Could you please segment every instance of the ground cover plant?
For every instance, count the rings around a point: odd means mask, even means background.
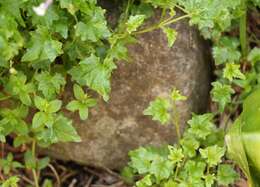
[[[0,98],[1,102],[0,117],[0,141],[6,143],[10,138],[14,147],[24,147],[24,159],[18,162],[11,153],[0,160],[1,182],[2,187],[12,187],[19,186],[19,176],[15,174],[17,170],[31,171],[35,186],[51,186],[51,181],[39,181],[42,168],[50,167],[49,157],[37,158],[36,146],[46,147],[59,142],[79,142],[80,138],[73,126],[72,121],[63,114],[64,110],[78,113],[80,118],[85,121],[88,117],[88,110],[96,105],[96,97],[102,97],[105,101],[109,101],[110,85],[110,78],[119,60],[128,60],[127,45],[136,42],[136,36],[161,28],[168,40],[169,47],[173,46],[178,33],[169,25],[182,20],[188,20],[190,24],[196,26],[205,39],[212,41],[212,52],[216,66],[216,81],[212,83],[211,95],[217,109],[208,114],[196,115],[188,122],[189,126],[183,134],[179,130],[179,120],[176,103],[186,98],[175,89],[168,98],[159,98],[152,102],[144,114],[153,116],[153,120],[158,120],[163,124],[167,124],[171,120],[177,132],[179,141],[176,145],[170,145],[165,148],[156,149],[152,148],[141,148],[131,151],[129,167],[124,172],[130,182],[134,182],[133,174],[138,174],[136,186],[202,186],[227,185],[233,183],[238,176],[230,166],[225,163],[224,156],[227,149],[232,159],[239,165],[246,175],[251,186],[257,186],[259,182],[256,176],[259,169],[259,160],[254,157],[255,150],[251,148],[258,145],[257,139],[258,135],[258,116],[259,100],[258,93],[260,49],[258,36],[253,32],[247,33],[247,11],[258,11],[260,0],[147,0],[137,1],[131,0],[120,2],[121,11],[116,26],[110,26],[105,16],[105,9],[101,8],[96,0],[0,0],[0,81],[1,87]],[[227,137],[227,148],[224,143],[224,136],[241,105],[247,97],[242,114],[234,125]],[[155,9],[161,9],[161,19],[154,25],[145,25],[146,20],[152,17]],[[74,99],[68,103],[63,102],[63,91],[73,91]],[[216,127],[213,122],[223,117],[227,120],[221,128]],[[73,88],[69,88],[68,84],[73,84]],[[176,10],[183,14],[176,14]]]

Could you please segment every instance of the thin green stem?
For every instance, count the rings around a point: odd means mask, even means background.
[[[242,54],[242,58],[245,59],[247,55],[248,51],[247,40],[247,9],[246,0],[244,0],[242,5],[244,10],[243,14],[240,19],[240,39]]]
[[[179,165],[177,163],[176,169],[174,175],[174,179],[175,181],[178,175],[179,169]]]
[[[124,17],[124,23],[127,19],[129,14],[130,5],[132,4],[132,0],[128,0],[125,12]]]
[[[35,187],[39,187],[38,178],[37,174],[36,169],[32,169],[33,176],[34,180]],[[32,154],[33,158],[36,158],[36,142],[37,141],[33,140],[32,145]]]
[[[141,34],[153,31],[154,30],[160,29],[161,28],[167,25],[174,23],[183,19],[185,19],[191,16],[189,15],[185,15],[175,18],[171,17],[166,19],[165,20],[158,23],[148,28],[132,33],[135,35]]]

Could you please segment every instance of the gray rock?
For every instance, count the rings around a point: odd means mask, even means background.
[[[172,48],[167,48],[167,41],[165,35],[159,30],[144,34],[139,36],[139,43],[131,46],[129,48],[132,59],[131,63],[119,62],[117,70],[113,73],[111,98],[107,104],[100,99],[98,106],[90,111],[89,119],[85,121],[80,121],[77,114],[68,114],[74,121],[79,134],[82,138],[82,143],[74,143],[58,144],[50,148],[47,152],[52,156],[62,159],[76,161],[84,164],[118,169],[123,167],[127,163],[129,151],[143,145],[159,145],[176,141],[176,135],[173,126],[162,126],[151,120],[151,118],[143,115],[143,110],[148,107],[149,102],[159,96],[166,96],[174,86],[181,90],[181,92],[189,98],[186,102],[179,103],[178,107],[181,112],[181,118],[182,130],[185,126],[185,122],[190,118],[192,112],[200,112],[206,109],[208,101],[208,96],[210,85],[210,62],[208,52],[208,48],[195,29],[191,27],[185,22],[179,22],[175,27],[178,32],[177,41]],[[153,22],[159,19],[154,18]]]

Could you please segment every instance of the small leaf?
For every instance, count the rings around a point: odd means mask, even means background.
[[[157,99],[151,102],[150,101],[149,107],[145,110],[144,111],[144,115],[151,115],[153,120],[157,120],[164,124],[168,123],[170,119],[170,113],[169,115],[168,111],[170,107],[170,104],[168,100],[167,99],[159,98],[155,98]]]
[[[223,112],[225,108],[226,104],[230,103],[231,101],[231,94],[235,93],[235,92],[231,87],[230,85],[226,85],[219,82],[212,82],[213,88],[211,92],[212,96],[212,100],[219,103],[220,111],[221,112]]]
[[[174,88],[171,93],[171,99],[174,101],[183,101],[187,99],[187,97],[182,95],[181,95],[180,91],[175,88]]]
[[[44,157],[46,158],[39,159],[37,163],[37,169],[40,170],[41,170],[47,167],[50,161],[50,158],[48,157]]]
[[[24,155],[24,159],[26,168],[29,169],[36,169],[36,159],[33,155],[32,151],[31,150],[27,150]]]
[[[175,41],[176,41],[177,35],[177,31],[169,27],[163,27],[163,32],[166,34],[168,42],[168,47],[172,47]]]
[[[217,179],[219,185],[225,185],[227,186],[234,183],[239,177],[238,173],[236,173],[232,167],[231,166],[231,165],[226,164],[222,164],[218,166]]]
[[[66,109],[68,109],[70,111],[74,112],[78,110],[79,110],[79,109],[81,105],[82,104],[78,101],[76,100],[72,100],[74,101],[71,101],[67,104]]]
[[[64,142],[80,142],[81,140],[81,139],[77,133],[75,129],[72,125],[72,121],[61,115],[59,115],[56,119],[53,125],[53,131],[54,133],[57,137],[59,141]]]
[[[145,15],[131,15],[128,20],[126,24],[127,28],[127,32],[130,33],[131,33],[137,30],[138,27],[141,26],[145,19]]]
[[[197,115],[193,114],[192,119],[188,121],[188,123],[190,126],[190,127],[187,131],[188,133],[193,134],[195,138],[199,138],[204,139],[213,132],[214,128],[214,124],[212,123],[213,115],[210,113],[205,113],[207,114]]]
[[[9,178],[2,183],[2,187],[18,187],[18,183],[20,180],[17,176],[13,176]]]
[[[199,149],[199,151],[201,155],[202,158],[206,159],[206,161],[210,166],[214,166],[221,162],[221,158],[223,157],[225,153],[225,149],[216,145],[212,146],[211,146],[204,149]]]
[[[178,163],[178,162],[182,161],[182,160],[184,157],[182,150],[182,149],[171,146],[168,146],[168,148],[170,152],[168,158],[170,160],[174,163]]]
[[[83,90],[79,85],[75,84],[73,86],[73,90],[75,98],[78,100],[83,100],[85,98],[85,94]]]
[[[32,128],[35,129],[36,129],[43,126],[46,121],[46,117],[47,118],[45,113],[41,112],[39,112],[35,114],[32,121]]]
[[[62,105],[62,101],[60,100],[54,100],[50,102],[49,103],[47,111],[49,113],[54,113],[58,111],[58,109],[59,111]]]
[[[159,157],[153,161],[151,165],[151,169],[150,170],[151,174],[153,174],[158,182],[162,180],[168,179],[172,173],[173,172],[173,168],[174,166],[172,162],[168,160],[161,158],[163,157]]]
[[[138,187],[144,187],[151,186],[152,185],[151,176],[150,175],[146,175],[146,176],[137,182],[136,185]]]
[[[34,101],[36,108],[40,110],[41,111],[45,111],[47,106],[48,106],[48,102],[46,100],[39,96],[35,96],[34,99]]]
[[[245,75],[240,71],[240,66],[239,64],[231,63],[227,63],[224,70],[224,74],[223,75],[225,79],[226,77],[229,81],[233,81],[234,78],[238,78],[243,80],[245,79]]]
[[[252,49],[248,55],[248,59],[247,57],[248,61],[250,61],[254,66],[255,63],[260,62],[260,48],[256,47]]]
[[[204,177],[205,181],[206,187],[212,187],[215,182],[216,177],[214,175],[208,174],[210,175],[207,175]]]
[[[79,110],[80,119],[82,120],[86,120],[88,117],[88,108],[86,107],[81,107]]]

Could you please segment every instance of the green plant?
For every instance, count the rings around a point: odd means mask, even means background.
[[[71,141],[79,142],[80,138],[73,126],[71,120],[64,116],[63,111],[67,109],[72,112],[78,111],[82,120],[88,119],[88,110],[97,103],[93,91],[99,94],[107,102],[109,98],[111,75],[117,66],[116,62],[123,60],[128,60],[127,45],[135,42],[138,35],[158,29],[162,29],[168,40],[169,48],[173,45],[178,36],[176,31],[169,25],[184,19],[189,19],[189,23],[198,27],[204,37],[213,40],[213,54],[218,70],[218,80],[213,84],[212,97],[219,107],[215,114],[221,116],[228,111],[230,116],[245,97],[258,87],[259,77],[259,48],[250,49],[246,28],[247,22],[246,15],[248,8],[260,6],[259,0],[132,0],[121,2],[121,14],[115,25],[110,26],[106,18],[106,10],[99,6],[96,0],[49,0],[45,2],[41,0],[0,0],[0,7],[0,99],[1,103],[0,116],[0,142],[6,142],[6,137],[11,136],[14,140],[12,144],[16,147],[26,144],[30,147],[25,154],[24,166],[31,170],[37,187],[39,182],[40,169],[46,167],[48,159],[37,159],[36,146],[46,147],[54,143]],[[172,94],[170,102],[162,98],[155,101],[144,113],[166,124],[167,120],[172,120],[180,140],[187,135],[181,136],[181,132],[177,110],[176,101],[185,99],[175,90]],[[146,20],[151,17],[157,8],[161,8],[161,18],[153,25],[143,26]],[[224,36],[223,32],[227,32],[238,26],[241,34],[236,38]],[[64,91],[70,91],[72,83],[75,99],[67,102],[63,100]],[[11,177],[2,185],[13,186],[20,180],[15,177]],[[200,130],[200,126],[192,137],[201,139],[201,137],[210,135]],[[202,179],[209,184],[215,180],[214,176],[208,175]],[[235,86],[243,87],[243,92],[237,97]],[[249,61],[252,68],[248,71],[243,68]],[[207,151],[206,150],[197,155],[203,160]],[[150,185],[150,175],[143,178]],[[220,171],[230,170],[224,165]],[[180,146],[177,151],[170,150],[179,154],[179,149],[185,149]],[[167,160],[166,167],[173,167]],[[168,109],[172,109],[172,114],[168,113]],[[161,165],[160,161],[156,161],[156,165]],[[202,146],[199,141],[200,148],[207,148]],[[216,168],[209,171],[214,173]],[[176,13],[180,9],[182,14]],[[163,173],[161,177],[166,177]],[[48,181],[46,186],[50,186]]]
[[[47,147],[57,142],[79,142],[80,138],[73,126],[71,121],[62,113],[66,109],[73,112],[78,111],[81,119],[85,121],[88,117],[88,110],[96,105],[96,99],[91,94],[86,92],[86,88],[99,94],[107,102],[109,98],[111,74],[116,67],[116,62],[120,60],[128,60],[126,45],[134,42],[137,35],[156,29],[163,29],[169,41],[169,46],[173,45],[177,33],[168,25],[188,17],[189,15],[175,17],[174,7],[177,3],[165,1],[159,2],[147,1],[137,5],[131,0],[122,3],[122,11],[115,27],[110,26],[107,22],[104,8],[100,7],[96,0],[49,0],[45,1],[39,0],[1,0],[0,5],[0,85],[0,99],[1,103],[0,116],[0,140],[5,144],[7,135],[14,139],[13,144],[16,147],[24,145],[28,147],[24,155],[24,164],[26,168],[32,171],[35,187],[39,186],[39,180],[40,170],[48,165],[48,159],[38,159],[36,150],[37,146]],[[147,28],[138,29],[152,15],[153,7],[169,7],[172,11],[170,16],[163,16],[159,23]],[[70,84],[74,84],[73,88],[75,99],[68,102],[63,100],[64,92],[70,89]],[[15,169],[11,166],[10,170]]]
[[[0,183],[2,187],[18,187],[18,183],[20,179],[16,176],[13,176],[9,178],[3,182],[0,182]]]
[[[178,137],[178,143],[158,148],[153,147],[141,148],[129,152],[130,159],[129,166],[123,170],[123,174],[127,179],[129,181],[133,181],[135,176],[141,175],[136,184],[137,187],[156,186],[174,187],[175,186],[212,186],[216,184],[223,185],[228,185],[233,183],[238,178],[238,174],[233,170],[232,166],[223,162],[223,158],[226,151],[224,144],[224,131],[217,128],[213,123],[213,114],[208,113],[201,115],[193,115],[192,119],[188,121],[189,126],[181,137],[179,126],[179,113],[175,103],[187,98],[183,96],[174,88],[169,98],[158,98],[150,103],[149,107],[144,112],[145,115],[151,115],[153,119],[165,124],[173,123],[175,126],[176,133]]]
[[[259,159],[256,158],[256,152],[254,148],[258,146],[257,124],[258,118],[258,99],[259,92],[254,90],[259,89],[259,58],[260,52],[258,46],[250,50],[247,29],[247,11],[256,7],[260,7],[259,1],[255,0],[252,1],[246,0],[235,1],[183,0],[177,2],[177,6],[185,12],[190,20],[190,24],[198,26],[201,33],[205,38],[211,39],[213,46],[212,50],[216,68],[217,80],[212,83],[213,88],[211,92],[212,100],[217,103],[217,109],[213,112],[215,117],[219,117],[222,126],[225,130],[236,114],[240,104],[244,102],[244,110],[231,129],[226,139],[231,157],[242,169],[247,176],[251,186],[258,186]],[[129,152],[130,158],[129,168],[126,168],[123,173],[131,179],[134,175],[138,175],[136,186],[189,186],[189,185],[184,183],[189,179],[181,180],[173,176],[178,176],[180,167],[169,160],[169,154],[175,153],[174,158],[182,162],[182,158],[188,157],[184,152],[185,148],[181,143],[178,123],[176,120],[180,114],[171,115],[167,112],[172,108],[168,100],[161,98],[156,98],[144,112],[145,115],[152,115],[153,119],[165,124],[172,118],[175,125],[176,133],[179,138],[178,144],[163,151],[152,148],[142,148]],[[206,122],[194,129],[192,146],[196,151],[190,152],[190,155],[195,155],[199,157],[195,162],[199,162],[205,158],[208,165],[216,164],[217,156],[223,156],[223,150],[217,148],[218,143],[216,142],[210,147],[199,150],[201,144],[193,140],[198,138],[202,138],[208,135],[214,134]],[[217,167],[220,174],[205,176],[205,168],[201,169],[201,174],[199,178],[202,186],[212,186],[216,180],[219,184],[228,185],[236,175],[230,166],[225,164]],[[184,131],[183,139],[193,130],[191,121],[201,121],[194,116],[189,123],[190,127]],[[234,29],[239,28],[239,35],[231,37],[224,34]],[[157,165],[157,159],[161,160],[161,166],[156,172],[153,165]],[[195,186],[199,186],[196,181],[192,181],[190,186]],[[214,151],[215,159],[209,158]],[[183,170],[186,172],[185,165],[181,165]],[[244,99],[253,92],[253,96],[249,96],[246,100]],[[258,39],[253,40],[258,44]],[[165,1],[157,1],[159,4]],[[191,177],[194,180],[197,177]]]

